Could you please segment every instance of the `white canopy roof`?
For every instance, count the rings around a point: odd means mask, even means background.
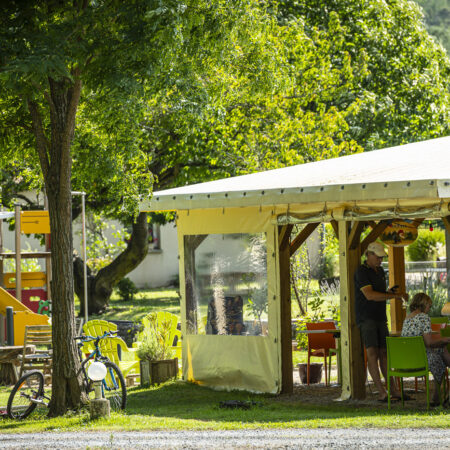
[[[156,192],[150,202],[141,203],[141,211],[176,210],[185,209],[309,202],[314,201],[346,201],[373,198],[382,198],[393,197],[393,190],[397,191],[402,188],[402,198],[421,197],[450,198],[450,137],[441,138],[321,161],[192,185]]]

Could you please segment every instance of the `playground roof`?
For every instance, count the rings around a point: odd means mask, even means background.
[[[272,205],[317,202],[344,202],[375,199],[412,198],[439,199],[450,198],[450,136],[441,138],[326,160],[234,177],[155,192],[152,199],[141,204],[141,211],[183,210],[224,207]]]

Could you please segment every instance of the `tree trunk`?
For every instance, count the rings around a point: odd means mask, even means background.
[[[99,314],[103,313],[108,305],[114,286],[124,277],[141,263],[148,253],[148,234],[147,213],[140,213],[135,223],[133,223],[131,238],[127,248],[110,264],[99,271],[94,277],[88,267],[88,314]],[[84,316],[84,294],[83,261],[78,256],[74,260],[74,269],[75,291],[80,300],[81,307],[80,311],[80,315]]]
[[[72,253],[73,255],[71,204],[71,162],[70,147],[75,125],[75,118],[81,90],[81,81],[77,78],[74,83],[66,79],[57,81],[48,79],[50,91],[46,97],[50,112],[51,135],[48,139],[37,102],[30,99],[28,103],[48,200],[52,243],[51,247],[52,265],[52,330],[53,350],[52,395],[49,407],[49,416],[61,416],[69,409],[78,409],[84,400],[81,388],[80,364],[76,344],[73,339],[75,326]]]

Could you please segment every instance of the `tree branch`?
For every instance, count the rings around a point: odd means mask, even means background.
[[[41,115],[39,111],[38,106],[36,102],[28,99],[27,102],[29,111],[31,115],[32,121],[32,125],[33,133],[36,139],[37,145],[36,147],[37,149],[42,171],[45,180],[47,178],[49,171],[49,163],[47,151],[49,147],[49,142],[45,135],[42,123]]]
[[[74,133],[76,116],[81,93],[81,89],[82,85],[80,77],[80,73],[79,69],[74,69],[74,75],[75,81],[73,86],[71,89],[70,101],[67,112],[64,128],[62,146],[63,153],[60,162],[60,173],[70,173],[71,167],[70,146]],[[60,177],[60,183],[62,184],[68,181],[65,177]]]
[[[51,111],[52,113],[56,113],[56,111],[54,103],[48,91],[47,91],[40,85],[34,81],[31,81],[31,83],[40,93],[41,91],[44,96],[44,97],[48,103]]]

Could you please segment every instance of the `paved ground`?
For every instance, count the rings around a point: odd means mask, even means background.
[[[59,432],[13,435],[0,435],[1,449],[21,448],[32,449],[106,449],[139,448],[188,449],[250,449],[254,448],[275,449],[345,449],[349,448],[368,449],[450,449],[450,431],[429,429],[416,430],[408,429],[387,430],[383,429],[291,429],[287,430],[269,430],[197,431],[123,432],[95,432],[77,433]]]

